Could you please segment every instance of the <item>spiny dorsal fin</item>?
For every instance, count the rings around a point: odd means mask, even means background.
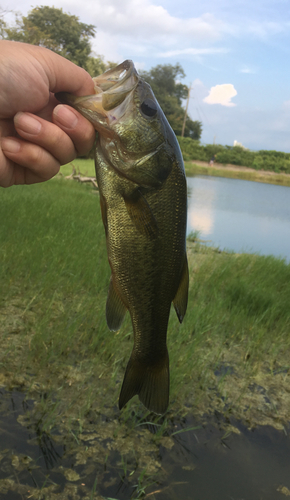
[[[117,331],[121,326],[127,309],[124,304],[114,286],[113,280],[111,276],[109,287],[106,306],[106,317],[108,328],[113,331]]]
[[[188,295],[189,277],[187,257],[185,254],[185,258],[182,271],[181,278],[177,292],[173,301],[174,307],[180,323],[181,323],[185,315],[187,307]]]

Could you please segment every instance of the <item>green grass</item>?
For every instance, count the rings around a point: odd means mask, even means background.
[[[74,167],[77,173],[81,173],[84,175],[91,176],[95,176],[95,169],[94,160],[92,159],[86,159],[76,158],[76,159],[69,163],[65,165],[61,166],[60,171],[63,176],[67,176],[71,174],[73,170],[73,166]]]
[[[103,313],[105,304],[107,286],[110,274],[106,256],[104,235],[100,214],[98,197],[90,187],[63,180],[54,180],[45,184],[23,188],[19,187],[1,191],[1,208],[2,222],[0,232],[1,247],[0,252],[1,266],[0,270],[1,288],[0,295],[6,321],[21,309],[17,322],[22,333],[29,336],[30,355],[40,363],[62,362],[62,358],[66,353],[77,350],[81,359],[88,350],[93,354],[106,339],[106,346],[101,350],[104,357],[113,336],[108,334]],[[12,326],[5,331],[14,332],[13,320]]]
[[[165,418],[149,415],[135,397],[120,414],[116,406],[124,372],[133,344],[131,323],[128,313],[120,332],[109,332],[105,319],[105,305],[110,274],[107,258],[98,195],[91,187],[58,177],[49,182],[32,186],[19,186],[0,191],[0,343],[0,386],[21,388],[36,403],[23,424],[31,423],[38,426],[39,432],[53,433],[56,428],[65,441],[67,453],[80,454],[90,461],[91,453],[84,435],[94,432],[99,436],[97,456],[100,470],[107,464],[120,474],[125,463],[124,482],[135,486],[135,499],[150,489],[156,473],[160,481],[160,469],[156,458],[160,444],[180,416],[188,412],[202,415],[215,410],[232,413],[238,418],[247,418],[249,422],[279,424],[288,418],[290,388],[288,380],[290,337],[290,266],[282,260],[254,255],[226,253],[201,245],[196,234],[188,240],[190,283],[188,310],[183,323],[179,325],[174,310],[171,311],[168,332],[171,378],[170,408]],[[273,408],[262,406],[261,393],[254,396],[249,387],[254,383],[267,388],[269,398],[274,394]],[[152,435],[146,428],[148,422],[159,431]],[[224,366],[234,369],[234,375],[227,375],[222,371]],[[122,461],[113,466],[114,458],[117,451]],[[111,454],[107,448],[106,439],[114,443]],[[95,491],[94,481],[91,486],[92,496]]]
[[[98,196],[90,187],[59,179],[43,184],[2,190],[0,201],[2,223],[0,228],[1,258],[0,276],[1,282],[0,297],[2,309],[2,344],[7,350],[1,360],[5,367],[14,362],[16,371],[33,362],[38,367],[82,364],[91,376],[96,372],[109,372],[113,382],[122,376],[132,345],[132,331],[128,315],[120,333],[110,333],[106,326],[104,310],[110,273],[106,254],[104,233],[101,220]],[[188,310],[183,325],[179,325],[173,310],[171,314],[168,334],[171,365],[171,401],[176,399],[183,405],[183,397],[199,379],[202,386],[208,382],[207,372],[217,362],[225,346],[233,345],[245,353],[251,352],[251,360],[263,360],[265,356],[272,362],[289,347],[290,337],[290,266],[275,258],[243,254],[239,255],[216,252],[193,242],[189,253],[191,281]],[[16,348],[12,340],[28,342],[29,347],[21,356],[21,361],[15,361]],[[116,402],[120,385],[116,385],[112,404]]]

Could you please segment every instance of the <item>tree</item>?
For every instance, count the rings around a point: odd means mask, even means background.
[[[106,71],[106,65],[103,60],[103,56],[92,57],[94,56],[89,56],[86,63],[85,68],[92,77],[94,77],[100,75]]]
[[[186,77],[183,69],[179,63],[175,65],[168,64],[164,65],[158,65],[149,71],[139,71],[140,75],[151,87],[172,128],[177,135],[181,135],[182,127],[184,119],[185,111],[182,106],[182,100],[187,98],[188,92],[188,87],[180,82],[179,79]],[[187,115],[184,135],[198,140],[201,136],[202,126],[201,122],[191,120]]]
[[[6,12],[0,7],[0,39],[4,38],[5,34],[6,24],[4,20],[4,16]]]
[[[79,66],[86,68],[89,63],[89,57],[91,53],[91,49],[90,38],[96,34],[95,26],[79,22],[79,17],[65,13],[61,9],[45,6],[33,8],[29,13],[28,16],[16,17],[16,26],[11,28],[5,28],[6,35],[6,39],[24,42],[45,47],[67,58]]]
[[[201,135],[202,131],[202,123],[199,121],[194,121],[187,115],[185,126],[184,135],[184,137],[189,137],[192,139],[196,140],[200,140]],[[177,135],[181,135],[181,129],[177,131],[176,132]]]
[[[87,63],[85,68],[92,77],[94,77],[102,74],[106,71],[118,65],[118,63],[110,61],[104,62],[103,56],[96,56],[98,57],[89,56]]]

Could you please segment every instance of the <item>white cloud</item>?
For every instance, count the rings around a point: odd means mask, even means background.
[[[229,52],[229,50],[224,48],[182,48],[180,49],[163,52],[158,53],[157,55],[161,57],[173,57],[181,55],[191,55],[195,56],[204,55],[209,55],[214,54],[225,53]]]
[[[58,6],[68,13],[79,16],[82,22],[96,26],[96,37],[92,42],[93,52],[104,55],[105,59],[120,62],[128,57],[140,61],[153,55],[161,58],[180,57],[184,55],[201,62],[203,58],[213,54],[217,55],[228,52],[226,48],[217,48],[213,47],[216,41],[220,41],[224,36],[228,36],[231,25],[222,21],[219,16],[207,12],[196,16],[192,15],[194,9],[183,6],[180,10],[180,14],[176,14],[164,0],[106,0],[106,3],[102,0],[59,0]],[[54,0],[46,0],[46,5],[55,6]],[[12,8],[21,0],[11,0]],[[23,0],[23,9],[27,4],[27,0]]]
[[[144,70],[145,68],[145,63],[143,62],[134,61],[134,65],[137,71]]]
[[[237,92],[232,84],[224,84],[220,85],[217,85],[211,88],[208,96],[202,100],[208,104],[220,104],[224,106],[231,107],[235,106],[237,105],[231,102],[231,98],[232,98],[237,95]]]
[[[106,60],[114,61],[116,62],[120,62],[124,59],[123,52],[120,48],[116,41],[115,37],[112,37],[109,33],[101,32],[100,33],[98,29],[95,39],[92,40],[92,49],[95,54],[100,54],[104,56]]]
[[[199,17],[193,17],[181,18],[171,15],[163,6],[155,4],[149,0],[112,0],[104,2],[101,0],[87,0],[81,3],[77,0],[64,0],[67,4],[67,10],[79,11],[82,18],[89,17],[91,23],[95,24],[98,30],[113,34],[117,33],[125,35],[130,31],[130,36],[135,35],[137,38],[144,37],[148,40],[152,37],[157,38],[172,36],[175,38],[181,36],[197,40],[214,40],[220,37],[223,29],[224,23],[210,14],[205,14]]]
[[[240,73],[249,74],[255,74],[256,72],[255,70],[247,66],[245,66],[240,69]]]
[[[155,56],[170,57],[169,53],[176,51],[176,55],[182,54],[185,47],[197,46],[197,49],[185,49],[189,55],[194,55],[199,53],[204,55],[225,52],[225,49],[208,49],[207,47],[223,37],[227,30],[226,24],[212,14],[206,13],[196,17],[190,16],[181,17],[174,14],[154,0],[105,0],[85,0],[81,3],[77,0],[61,0],[62,6],[65,11],[78,15],[83,22],[95,25],[97,29],[96,39],[93,43],[94,50],[98,53],[104,54],[105,58],[120,61],[128,57],[140,59],[151,54]],[[52,3],[54,0],[47,0],[47,4]]]
[[[265,39],[269,36],[274,36],[285,31],[285,30],[289,29],[289,25],[286,21],[286,23],[282,22],[274,22],[268,21],[264,22],[250,21],[250,22],[247,28],[247,31],[252,34],[261,39]]]
[[[193,81],[192,86],[197,86],[204,87],[204,85],[202,81],[198,78],[197,78]]]
[[[290,100],[286,100],[288,101],[284,101],[283,104],[283,108],[287,110],[290,110]]]

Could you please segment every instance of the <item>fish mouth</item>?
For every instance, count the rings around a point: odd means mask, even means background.
[[[56,98],[61,102],[72,106],[90,121],[92,122],[96,130],[110,137],[114,135],[113,131],[109,127],[119,120],[133,103],[131,98],[132,94],[139,82],[139,76],[132,61],[127,60],[114,68],[109,70],[103,74],[93,78],[95,94],[88,96],[76,96],[63,92],[57,93]]]

